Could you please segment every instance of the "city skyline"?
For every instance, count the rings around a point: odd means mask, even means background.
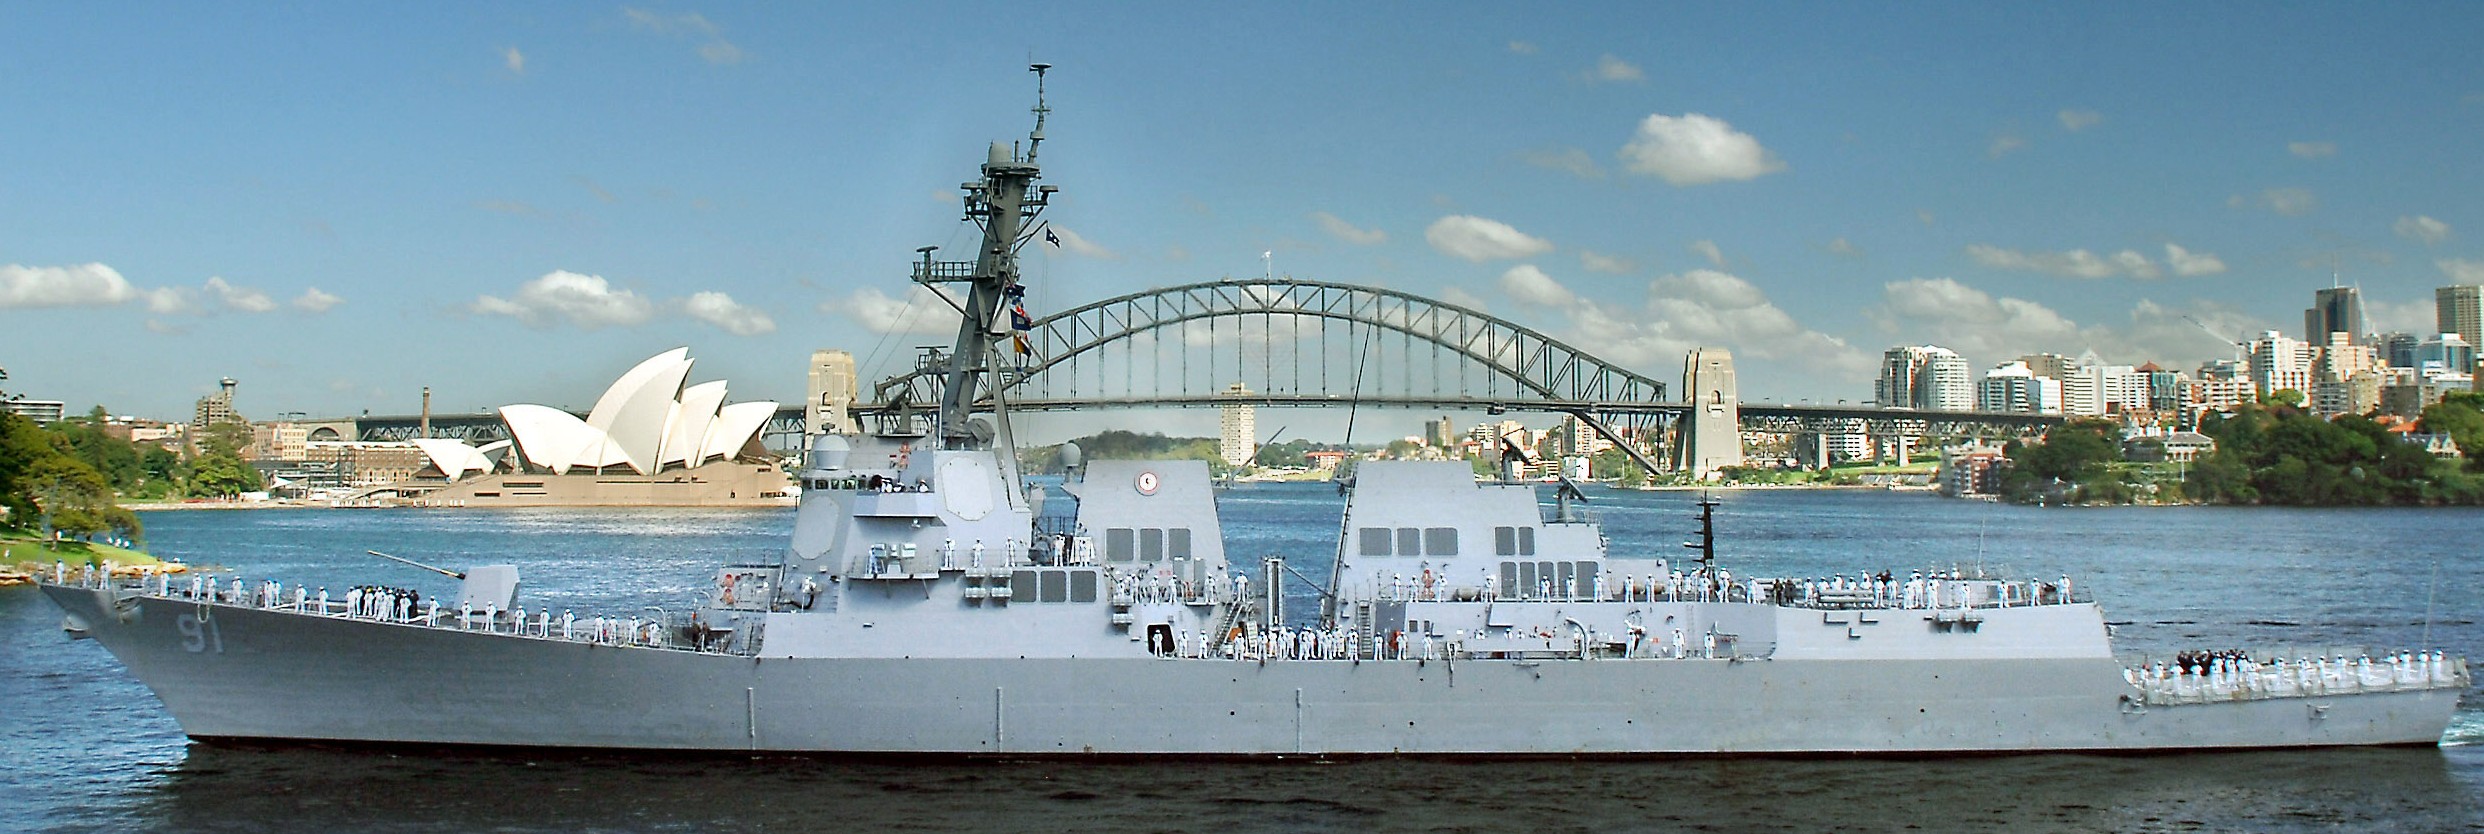
[[[244,380],[257,417],[409,411],[424,384],[453,412],[523,401],[582,406],[618,371],[648,354],[686,344],[755,399],[797,400],[810,350],[848,349],[871,380],[944,336],[902,278],[913,247],[961,243],[954,190],[989,142],[1023,138],[1033,94],[1024,58],[1055,63],[1045,182],[1064,188],[1051,218],[1063,241],[1028,262],[1034,314],[1147,287],[1261,273],[1395,287],[1487,310],[1666,380],[1697,345],[1731,349],[1747,400],[1863,402],[1888,345],[1944,345],[1979,374],[2019,354],[2097,352],[2110,362],[2186,368],[2233,352],[2184,316],[2236,340],[2293,326],[2333,273],[2361,289],[2366,331],[2431,331],[2435,287],[2484,282],[2472,193],[2484,168],[2462,141],[2484,126],[2484,73],[2465,58],[2472,6],[1989,9],[1968,5],[1736,14],[1710,9],[1445,7],[1436,21],[1373,9],[720,8],[562,4],[510,9],[462,4],[402,17],[363,9],[164,8],[141,18],[89,6],[23,9],[0,100],[29,125],[0,166],[1,359],[13,394],[176,418],[227,375]],[[1208,435],[1218,418],[1205,410],[1159,417],[1162,430]]]

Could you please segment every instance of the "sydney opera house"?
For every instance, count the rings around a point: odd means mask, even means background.
[[[697,506],[767,504],[786,501],[796,493],[786,473],[761,443],[760,433],[779,407],[772,401],[726,404],[727,388],[723,380],[686,385],[692,363],[687,348],[676,348],[638,363],[610,386],[584,418],[556,408],[525,403],[497,410],[510,438],[478,447],[461,440],[437,438],[413,440],[428,460],[423,472],[439,487],[405,495],[425,503],[464,506]]]

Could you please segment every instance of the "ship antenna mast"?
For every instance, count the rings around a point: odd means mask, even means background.
[[[1030,134],[1026,161],[1033,164],[1036,160],[1040,145],[1045,137],[1045,118],[1050,111],[1045,100],[1045,75],[1052,65],[1038,62],[1029,64],[1029,69],[1038,76],[1038,101],[1031,111],[1036,117],[1035,126]]]
[[[1044,74],[1052,65],[1034,62],[1029,69],[1038,75],[1039,95],[1035,108],[1036,124],[1023,158],[1012,147],[993,142],[978,181],[964,183],[966,217],[980,226],[983,236],[974,261],[947,263],[931,261],[928,252],[916,267],[915,282],[927,285],[947,283],[968,284],[956,341],[947,356],[937,428],[941,449],[996,448],[1012,508],[1026,507],[1006,397],[1011,380],[1003,374],[1002,345],[1024,345],[1016,326],[1023,290],[1017,253],[1029,233],[1029,224],[1047,205],[1056,187],[1033,185],[1042,176],[1033,153],[1044,137],[1044,118],[1049,112],[1042,95]],[[969,414],[988,391],[994,423],[988,434],[970,424]]]
[[[1701,508],[1699,540],[1695,542],[1685,543],[1684,547],[1699,550],[1702,575],[1713,575],[1715,556],[1713,510],[1720,505],[1711,494],[1703,493],[1697,505]]]

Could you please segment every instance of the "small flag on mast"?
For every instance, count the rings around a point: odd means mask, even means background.
[[[1048,243],[1058,249],[1061,245],[1061,240],[1054,231],[1047,228],[1045,231],[1045,238]]]

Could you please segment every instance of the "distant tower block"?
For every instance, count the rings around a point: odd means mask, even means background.
[[[1744,460],[1740,441],[1738,394],[1730,351],[1720,347],[1694,348],[1687,356],[1682,388],[1690,408],[1682,419],[1674,462],[1677,469],[1702,480],[1714,477],[1720,468],[1743,465]]]
[[[1220,406],[1220,434],[1219,455],[1228,465],[1241,466],[1253,459],[1257,450],[1255,408],[1247,403],[1232,403]],[[1248,397],[1252,392],[1242,383],[1236,382],[1224,389],[1223,396],[1235,398]]]
[[[855,361],[849,352],[841,350],[817,350],[811,355],[808,373],[808,394],[805,411],[805,429],[808,434],[818,434],[828,431],[850,435],[859,434],[859,428],[852,416],[850,408],[857,395],[857,378]]]

